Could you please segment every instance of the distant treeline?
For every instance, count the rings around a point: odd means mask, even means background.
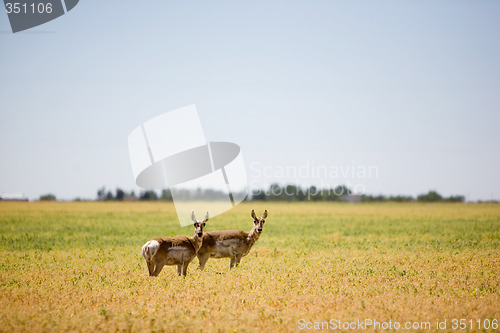
[[[306,188],[294,185],[285,185],[273,184],[266,190],[255,190],[250,193],[246,200],[251,201],[321,201],[344,202],[410,202],[414,201],[421,202],[464,202],[466,198],[462,195],[457,195],[445,197],[432,190],[425,194],[421,194],[416,197],[401,195],[392,196],[378,195],[354,194],[346,185],[340,185],[334,188],[320,189],[313,186]],[[97,201],[173,201],[171,193],[167,188],[160,191],[148,190],[142,191],[137,194],[133,191],[127,192],[119,188],[114,191],[107,190],[103,187],[97,191]],[[225,192],[214,190],[182,190],[176,193],[184,199],[197,200],[203,200],[207,198],[217,199],[226,197]]]
[[[134,191],[128,192],[118,188],[114,191],[107,190],[103,187],[97,191],[97,200],[100,201],[174,201],[170,190],[164,189],[160,191],[149,190],[141,191],[137,196]],[[176,198],[184,200],[215,200],[223,198],[227,198],[227,194],[221,191],[209,189],[203,190],[199,189],[195,190],[183,189],[176,189]]]
[[[267,191],[260,190],[254,191],[251,196],[251,200],[272,201],[326,201],[349,202],[384,202],[388,201],[397,202],[409,202],[413,201],[426,202],[465,202],[465,197],[461,195],[457,195],[448,197],[444,197],[435,191],[429,191],[428,193],[419,195],[416,197],[400,195],[394,196],[377,195],[355,194],[345,185],[340,185],[334,188],[319,189],[314,186],[307,188],[291,185],[280,186],[279,184],[272,184]]]
[[[163,190],[159,193],[153,190],[149,190],[141,191],[137,196],[134,191],[127,192],[119,188],[118,187],[115,191],[107,190],[104,186],[97,191],[97,201],[154,201],[162,200],[165,201],[173,201],[171,194],[169,190]]]

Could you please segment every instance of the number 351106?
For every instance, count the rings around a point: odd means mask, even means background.
[[[45,3],[47,4],[42,3],[34,4],[35,3],[28,4],[24,3],[20,3],[14,2],[16,3],[5,3],[6,10],[7,14],[43,14],[45,13],[50,14],[52,11],[52,3]]]
[[[482,319],[475,320],[469,319],[471,320],[461,319],[452,319],[452,329],[455,330],[459,329],[463,330],[468,329],[472,330],[479,329],[489,329],[491,328],[496,330],[499,326],[498,321],[497,319],[486,319],[480,320]]]

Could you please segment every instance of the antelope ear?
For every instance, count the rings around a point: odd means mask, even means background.
[[[262,218],[266,219],[265,218],[268,216],[267,211],[266,209],[262,217]]]
[[[195,217],[194,211],[193,210],[191,217],[191,218],[194,223],[197,223],[197,221]]]
[[[209,219],[209,214],[207,211],[205,218],[204,217],[204,222],[207,222]]]
[[[255,221],[256,217],[254,210],[252,210],[251,212],[251,216]]]

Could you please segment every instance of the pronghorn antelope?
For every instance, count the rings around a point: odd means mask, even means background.
[[[267,215],[267,211],[266,209],[262,217],[257,217],[252,209],[251,216],[254,220],[254,225],[250,232],[246,232],[238,230],[223,230],[207,232],[203,236],[203,243],[197,254],[197,257],[199,261],[199,269],[203,270],[205,265],[209,258],[230,258],[230,269],[239,265],[241,258],[247,255],[254,244],[258,240],[263,228]]]
[[[150,276],[158,276],[164,265],[177,265],[177,272],[180,277],[182,269],[183,276],[186,276],[187,268],[189,264],[195,257],[202,244],[203,236],[203,229],[209,218],[208,211],[203,221],[196,220],[193,210],[191,217],[195,228],[195,232],[193,237],[189,237],[156,238],[145,243],[142,249],[143,256],[147,264]]]

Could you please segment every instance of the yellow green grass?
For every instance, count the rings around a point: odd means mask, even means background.
[[[140,248],[149,239],[159,236],[193,235],[193,227],[180,228],[171,203],[111,203],[107,202],[49,203],[0,203],[0,332],[82,331],[181,332],[299,332],[299,322],[329,322],[334,319],[346,322],[369,319],[385,322],[430,322],[431,329],[409,330],[426,332],[437,331],[436,322],[447,320],[446,332],[496,331],[478,327],[477,320],[485,321],[500,320],[500,204],[415,204],[263,203],[245,203],[207,223],[206,231],[221,229],[251,230],[250,210],[269,211],[263,234],[248,256],[242,259],[240,267],[229,271],[229,259],[209,260],[204,272],[196,271],[197,259],[189,266],[187,278],[178,277],[174,266],[165,266],[158,278],[149,278]],[[472,330],[452,329],[452,319],[474,320]],[[394,330],[375,329],[381,333]]]

